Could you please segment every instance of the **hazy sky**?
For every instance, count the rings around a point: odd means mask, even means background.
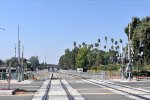
[[[89,43],[93,43],[97,42],[97,39],[100,38],[102,42],[102,46],[105,44],[104,37],[107,36],[110,45],[110,38],[114,38],[116,40],[123,39],[125,44],[127,42],[127,38],[124,32],[124,27],[130,22],[132,17],[134,16],[142,18],[150,15],[150,0],[0,0],[0,28],[4,28],[7,30],[0,30],[0,59],[4,60],[10,58],[14,56],[14,46],[17,42],[17,31],[18,23],[20,26],[20,36],[21,42],[24,46],[25,50],[25,58],[29,58],[32,56],[39,56],[40,62],[44,61],[44,56],[46,56],[46,60],[48,63],[57,64],[60,56],[63,54],[65,49],[68,48],[73,49],[73,43],[75,40],[78,44],[84,42]]]

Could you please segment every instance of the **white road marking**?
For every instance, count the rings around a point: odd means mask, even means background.
[[[109,90],[115,93],[123,95],[127,97],[135,100],[145,100],[138,97],[129,94],[124,92],[122,92],[114,89],[115,89],[109,88],[107,86],[103,86],[107,84],[101,85],[92,82],[90,82],[91,80],[90,81],[87,81],[87,80],[82,80],[84,81],[100,87],[105,88],[105,89]],[[93,80],[92,81],[93,81]],[[131,91],[132,92],[132,91]]]

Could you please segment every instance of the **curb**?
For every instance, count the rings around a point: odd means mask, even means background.
[[[15,95],[15,93],[19,88],[15,89],[9,89],[11,90],[8,89],[0,90],[0,95]]]

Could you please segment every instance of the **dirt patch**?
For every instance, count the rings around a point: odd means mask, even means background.
[[[31,91],[27,90],[20,89],[16,91],[15,94],[16,95],[29,94],[31,93],[32,94],[38,91],[34,90],[29,90]]]

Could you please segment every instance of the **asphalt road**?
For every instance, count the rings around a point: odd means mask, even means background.
[[[11,84],[11,87],[12,89],[17,88],[29,91],[27,92],[23,92],[23,93],[21,92],[15,95],[10,95],[12,96],[6,95],[4,96],[0,95],[0,100],[31,100],[33,97],[35,93],[41,86],[45,80],[49,78],[49,75],[52,73],[45,71],[41,71],[37,72],[35,76],[38,76],[38,80],[34,81],[33,81],[29,84],[14,84],[16,83]],[[4,88],[8,88],[8,84],[0,84],[0,89]]]
[[[12,83],[11,88],[16,88],[23,89],[29,91],[34,91],[32,92],[26,92],[15,95],[9,96],[0,96],[0,100],[31,100],[33,97],[35,92],[40,88],[43,83],[43,81],[35,81],[29,84],[13,84]],[[7,88],[7,85],[5,84],[1,84],[0,87],[3,88]]]
[[[150,81],[143,81],[129,82],[118,82],[112,81],[115,83],[129,86],[137,88],[141,88],[146,90],[150,90]]]
[[[62,78],[69,82],[68,83],[82,95],[85,99],[86,100],[133,100],[125,96],[121,95],[106,88],[95,85],[87,82],[82,79],[84,78],[78,77],[76,75],[76,77],[69,75],[64,74],[60,74],[61,78]],[[17,88],[21,89],[28,90],[28,92],[10,96],[4,96],[0,95],[0,100],[31,100],[33,98],[34,94],[41,86],[45,80],[49,78],[49,75],[52,73],[45,71],[39,71],[41,72],[37,72],[36,75],[38,78],[38,80],[36,81],[34,81],[29,84],[11,84],[12,89],[13,88]],[[142,81],[136,82],[123,82],[113,81],[114,83],[119,84],[130,86],[132,87],[145,89],[150,90],[150,82],[140,82]],[[7,84],[0,84],[0,88],[7,88]]]
[[[117,94],[104,88],[100,87],[97,86],[86,82],[82,80],[83,79],[78,77],[74,78],[73,77],[66,75],[62,74],[61,77],[67,80],[71,86],[75,89],[87,100],[133,100],[128,98],[128,97],[123,96],[119,94]]]

